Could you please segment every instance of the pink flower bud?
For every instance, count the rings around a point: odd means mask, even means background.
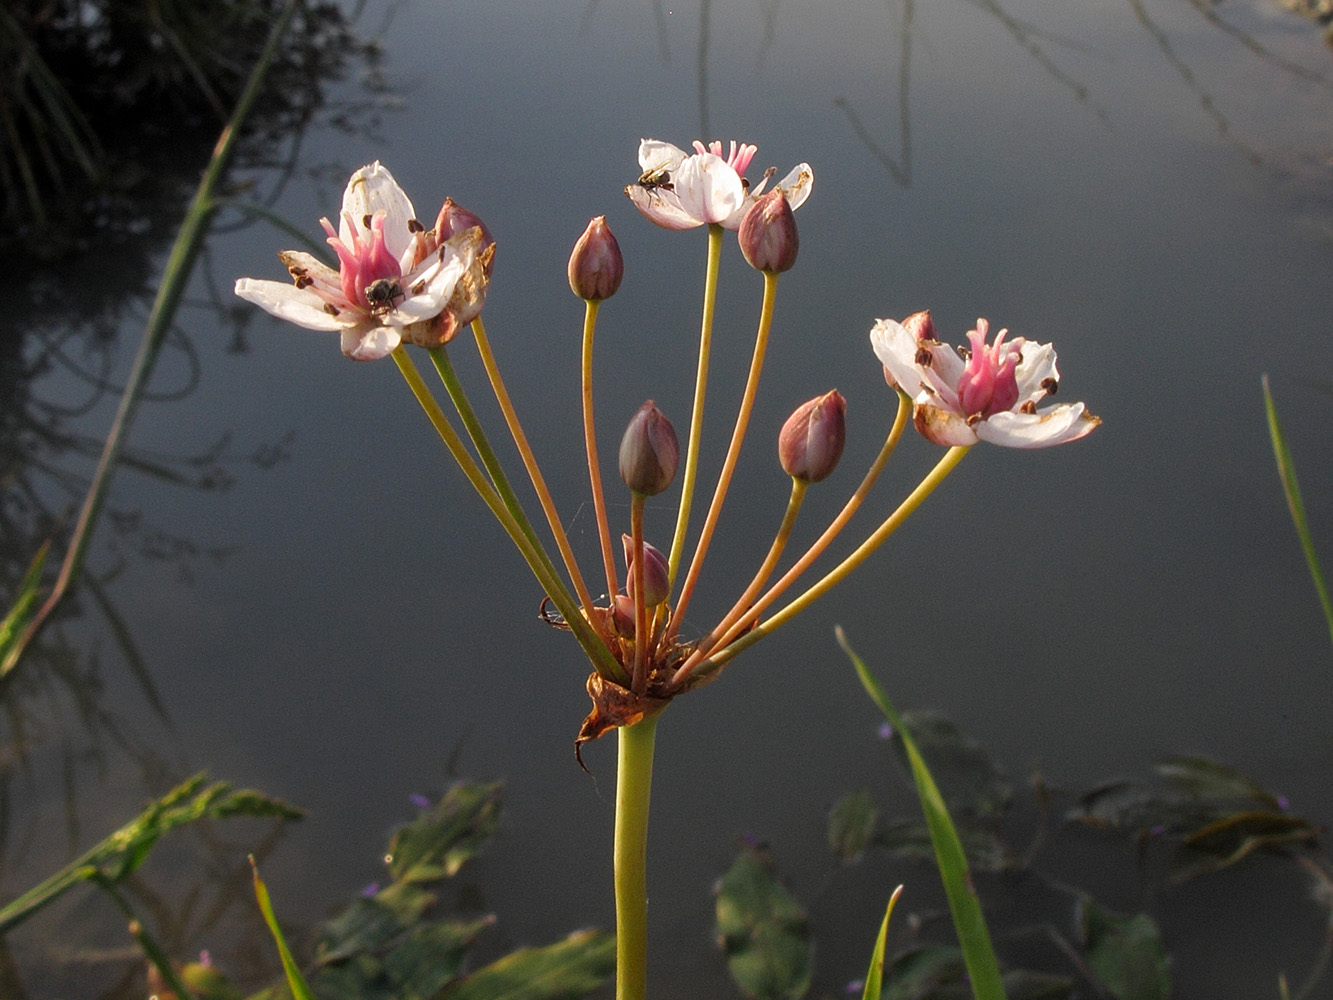
[[[819,482],[833,472],[841,456],[845,443],[845,420],[846,400],[835,390],[802,404],[787,420],[780,433],[778,450],[783,469],[794,478],[807,483]]]
[[[636,632],[635,607],[631,598],[623,594],[615,594],[612,603],[612,623],[617,633],[624,638],[633,639]]]
[[[902,325],[916,341],[937,341],[936,331],[929,310],[923,310],[910,315],[902,321]]]
[[[568,276],[571,288],[578,297],[587,301],[600,301],[611,297],[618,290],[624,274],[623,258],[617,241],[605,221],[605,216],[598,216],[592,220],[575,245],[568,264]]]
[[[435,231],[438,243],[443,244],[453,237],[474,227],[480,227],[482,235],[479,253],[484,253],[487,247],[494,247],[495,241],[487,226],[477,215],[453,202],[452,198],[446,198],[437,217]],[[493,265],[493,250],[485,259],[485,277],[490,278]]]
[[[623,436],[619,452],[619,470],[622,480],[634,492],[648,496],[656,495],[666,489],[673,479],[679,460],[679,448],[676,435],[670,422],[655,406],[652,401],[648,401],[639,409],[631,420]]]
[[[669,596],[668,562],[666,557],[655,547],[645,541],[643,548],[644,553],[645,605],[651,608],[663,603]],[[622,541],[627,572],[627,591],[632,599],[635,594],[634,552],[632,536],[622,533]]]
[[[738,236],[740,247],[745,258],[755,269],[770,273],[783,273],[795,264],[799,246],[799,239],[793,212],[784,192],[778,187],[756,199],[746,211],[739,226]]]

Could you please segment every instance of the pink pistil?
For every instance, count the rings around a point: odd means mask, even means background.
[[[1021,348],[1025,342],[1021,337],[1007,345],[1003,343],[1008,329],[999,332],[993,345],[987,345],[985,339],[988,332],[987,320],[979,319],[975,330],[969,332],[968,337],[971,347],[971,355],[957,386],[960,409],[969,419],[974,417],[987,418],[996,413],[1010,411],[1018,401],[1019,393],[1015,372],[1021,357]]]
[[[396,278],[402,275],[398,261],[388,252],[384,238],[385,217],[383,212],[375,212],[370,221],[369,239],[361,239],[359,222],[344,213],[344,219],[349,233],[352,246],[348,247],[334,230],[328,219],[321,219],[321,224],[328,235],[326,241],[338,254],[340,265],[340,282],[343,294],[348,304],[368,312],[372,309],[365,293],[367,287],[382,278]]]

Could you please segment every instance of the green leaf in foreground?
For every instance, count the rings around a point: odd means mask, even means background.
[[[839,643],[850,658],[863,686],[901,738],[926,819],[953,920],[975,996],[979,1000],[1005,1000],[1005,990],[980,903],[973,888],[965,853],[942,797],[904,721],[889,702],[881,687],[848,643],[842,628],[836,630]]]
[[[726,955],[729,972],[743,994],[755,1000],[799,1000],[809,989],[813,968],[813,951],[805,911],[776,877],[770,860],[759,849],[745,848],[719,883],[715,906],[718,940]]]
[[[614,972],[615,946],[613,937],[600,931],[586,930],[573,933],[563,941],[545,947],[520,949],[477,971],[439,995],[439,1000],[577,1000],[600,986]]]
[[[315,1000],[300,971],[285,940],[273,910],[267,887],[260,877],[253,856],[251,860],[256,898],[265,921],[275,941],[290,990],[295,1000]]]
[[[229,783],[219,782],[206,785],[206,776],[198,773],[145,808],[141,814],[54,875],[0,909],[0,935],[6,933],[71,888],[83,882],[99,882],[114,887],[138,870],[160,838],[179,828],[201,820],[220,819],[238,816],[296,819],[303,815],[302,811],[282,801],[252,790],[234,790]]]
[[[1267,419],[1278,471],[1293,522],[1297,532],[1330,633],[1333,639],[1333,603],[1326,585],[1311,535],[1295,470],[1269,387],[1267,375],[1263,375],[1262,383]]]
[[[903,886],[899,885],[891,895],[875,944],[871,962],[866,978],[861,1000],[878,1000],[881,996],[888,931],[892,914],[897,902],[903,891]]]
[[[1099,907],[1087,896],[1078,902],[1077,916],[1089,967],[1108,993],[1117,1000],[1166,1000],[1170,994],[1170,979],[1168,959],[1156,924],[1147,914],[1120,915]]]
[[[438,803],[398,830],[390,843],[388,864],[391,877],[398,882],[425,882],[453,876],[497,830],[500,808],[500,783],[461,782],[452,787]]]

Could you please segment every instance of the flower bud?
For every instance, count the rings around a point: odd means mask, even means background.
[[[601,301],[614,295],[621,283],[624,272],[623,258],[617,241],[605,221],[605,216],[598,216],[591,221],[576,243],[568,263],[568,277],[571,288],[578,297],[587,301]]]
[[[656,495],[666,489],[673,479],[679,460],[679,448],[676,435],[670,422],[649,400],[639,409],[631,420],[623,436],[619,452],[619,470],[622,480],[634,492],[648,496]]]
[[[788,419],[780,432],[778,450],[783,469],[793,478],[808,483],[819,482],[833,472],[842,454],[845,442],[845,399],[835,390],[802,404]]]
[[[741,250],[746,260],[756,269],[770,273],[780,273],[789,269],[795,264],[799,246],[799,239],[793,212],[784,192],[780,189],[775,189],[756,199],[747,210],[740,223],[738,237]]]
[[[645,605],[651,608],[663,603],[669,596],[668,562],[665,556],[655,547],[645,541],[643,546],[644,554]],[[627,593],[632,599],[635,595],[635,578],[633,541],[630,535],[622,533],[622,541],[627,572]]]
[[[632,599],[624,594],[615,594],[612,603],[612,624],[618,635],[624,638],[633,639],[636,632],[636,612]]]
[[[904,319],[901,324],[916,341],[937,341],[936,331],[929,310],[924,310],[915,313]]]
[[[490,278],[493,265],[493,249],[487,255],[486,250],[495,246],[495,240],[484,222],[474,213],[457,205],[452,199],[447,197],[440,210],[435,225],[435,231],[438,243],[443,244],[453,237],[474,227],[480,227],[482,236],[478,256],[485,254],[484,261],[485,277]]]

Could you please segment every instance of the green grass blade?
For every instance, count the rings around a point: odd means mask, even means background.
[[[1288,505],[1330,632],[1330,637],[1333,641],[1333,603],[1324,580],[1308,524],[1296,474],[1270,389],[1267,374],[1261,378],[1268,425],[1278,471]]]
[[[871,964],[866,977],[861,1000],[877,1000],[881,997],[885,954],[888,930],[892,913],[904,887],[899,885],[890,898],[876,941]]]
[[[19,638],[38,599],[42,572],[50,545],[49,539],[39,549],[20,584],[13,606],[0,624],[0,678],[7,674],[16,663],[22,647]]]
[[[1005,994],[997,961],[979,901],[973,888],[964,850],[941,794],[916,746],[910,732],[864,663],[851,648],[840,626],[836,631],[838,642],[849,657],[866,691],[901,736],[918,792],[974,995],[977,1000],[1005,1000]]]
[[[253,874],[255,893],[261,912],[277,946],[289,987],[295,1000],[316,1000],[299,969],[282,933],[273,910],[267,888],[260,876],[253,855],[250,858]]]

